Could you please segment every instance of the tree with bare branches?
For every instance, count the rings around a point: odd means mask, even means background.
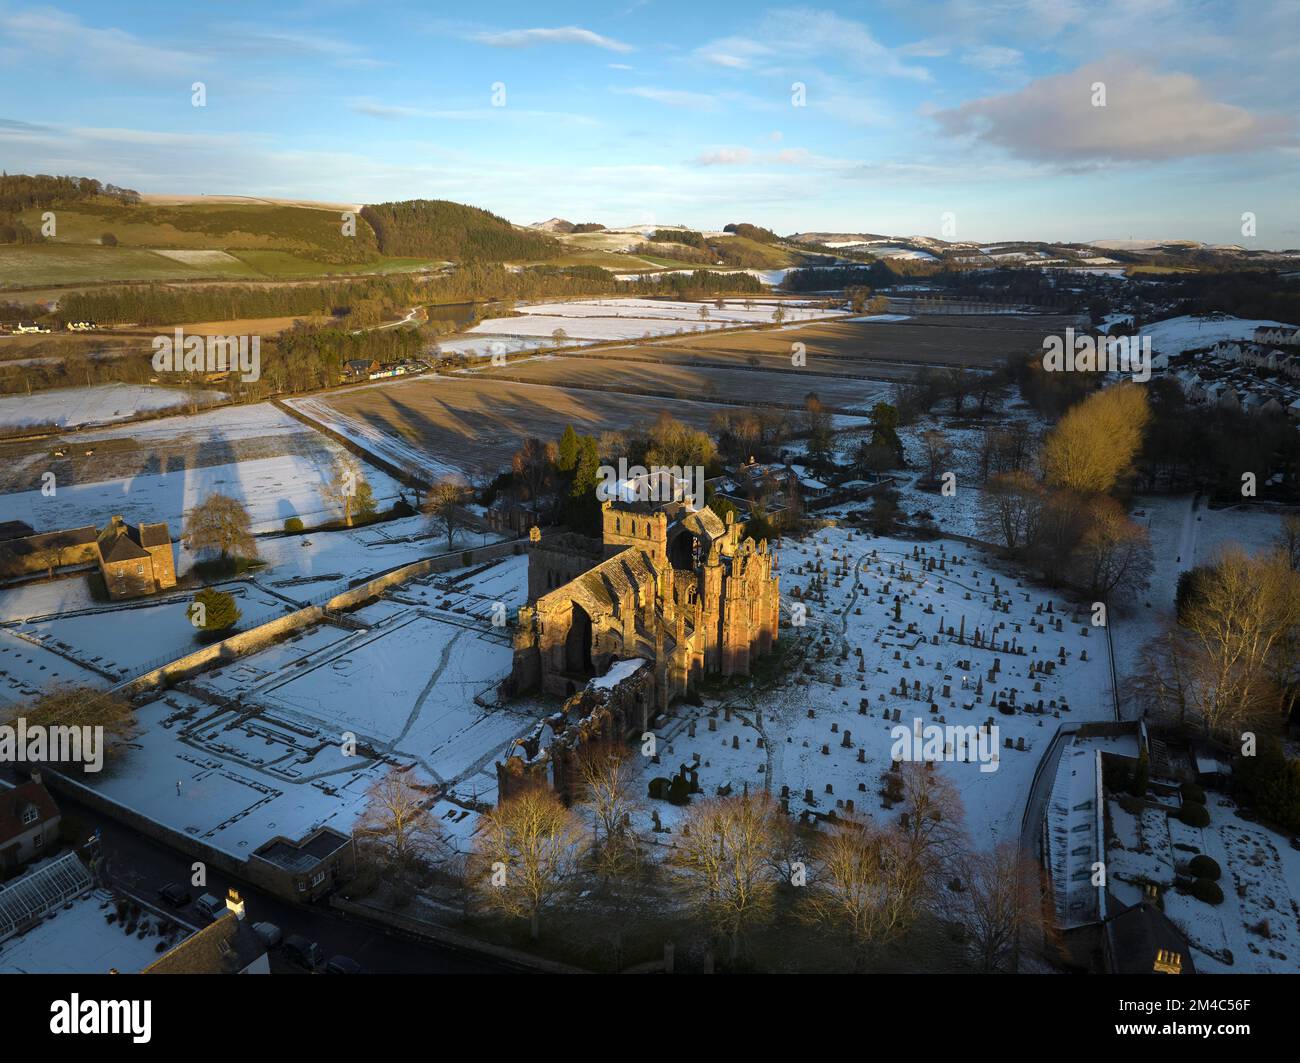
[[[1075,583],[1105,602],[1117,591],[1129,596],[1139,593],[1149,585],[1154,566],[1148,532],[1128,517],[1119,503],[1109,496],[1098,496],[1088,501],[1083,514],[1084,529],[1074,555]]]
[[[860,817],[841,818],[818,838],[800,911],[805,919],[845,937],[853,953],[855,972],[863,972],[872,953],[895,943],[914,922],[934,888],[922,865],[912,859],[907,837],[896,829],[879,827]]]
[[[257,558],[256,542],[251,532],[251,518],[245,505],[233,497],[219,493],[212,493],[190,511],[184,530],[184,538],[192,552],[216,550],[222,562],[234,557]]]
[[[1036,539],[1045,503],[1045,493],[1039,484],[1026,472],[1014,471],[995,475],[979,495],[978,528],[982,535],[1014,552],[1026,547]]]
[[[446,533],[448,551],[453,548],[455,532],[463,525],[463,507],[470,501],[468,489],[463,484],[451,479],[444,479],[431,487],[425,497],[422,510],[429,517],[432,526]]]
[[[536,786],[500,803],[496,808],[482,817],[468,879],[485,906],[502,914],[528,920],[532,941],[539,938],[541,914],[565,896],[579,871],[589,843],[581,820],[548,789]]]
[[[978,850],[963,854],[956,864],[959,888],[949,894],[952,914],[963,928],[980,970],[984,973],[1016,970],[1022,949],[1038,947],[1046,933],[1044,899],[1038,866],[1023,854],[1014,842],[1003,842],[991,850]]]
[[[637,865],[639,857],[638,841],[629,821],[636,806],[635,774],[627,745],[612,741],[600,741],[583,745],[579,755],[579,773],[583,790],[583,806],[590,811],[593,825],[591,854],[594,866],[604,880],[624,876]]]
[[[346,527],[352,527],[355,516],[371,516],[375,510],[372,489],[366,480],[358,463],[351,455],[342,455],[336,461],[331,477],[322,487],[322,493],[327,502],[342,513]]]
[[[1280,550],[1252,557],[1234,545],[1224,550],[1215,564],[1205,570],[1198,582],[1196,595],[1184,606],[1180,624],[1151,645],[1136,691],[1149,708],[1181,719],[1194,718],[1207,733],[1232,741],[1244,730],[1283,719],[1292,706],[1294,651],[1300,631],[1300,577]]]
[[[732,964],[738,959],[744,934],[772,918],[779,877],[779,860],[786,828],[785,816],[765,793],[700,800],[691,806],[674,851],[673,864],[678,872],[672,880],[690,906],[714,933],[727,941]]]
[[[369,788],[367,805],[353,830],[356,836],[367,841],[381,856],[385,863],[404,865],[443,853],[448,842],[428,809],[430,796],[414,783],[408,771],[392,768]]]
[[[1130,381],[1095,392],[1069,409],[1043,442],[1041,461],[1046,480],[1051,485],[1084,494],[1109,492],[1129,476],[1141,447],[1150,414],[1145,390]]]

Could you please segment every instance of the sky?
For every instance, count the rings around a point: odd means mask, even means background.
[[[787,233],[814,231],[997,240],[1189,239],[1275,249],[1300,247],[1300,123],[1300,0],[904,0],[803,6],[645,0],[562,3],[242,2],[31,5],[0,0],[0,164],[6,171],[86,175],[148,193],[248,195],[348,203],[438,197],[473,204],[525,224],[553,217],[608,225],[683,224],[707,230],[742,220]]]

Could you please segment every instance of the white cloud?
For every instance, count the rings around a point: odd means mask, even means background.
[[[968,134],[1025,159],[1074,163],[1135,160],[1157,160],[1252,150],[1292,140],[1292,120],[1253,114],[1245,109],[1211,99],[1199,81],[1186,73],[1158,73],[1130,57],[1115,54],[1071,72],[1037,79],[1016,92],[975,99],[955,108],[936,112],[934,118],[951,134]],[[1106,106],[1093,106],[1093,84],[1104,83]]]
[[[495,47],[525,47],[540,44],[579,44],[592,46],[615,52],[626,53],[634,50],[631,45],[576,26],[551,28],[533,28],[475,34],[472,39]]]
[[[962,62],[981,69],[992,71],[999,71],[1014,67],[1023,61],[1023,53],[1017,49],[998,45],[977,45],[965,50],[962,56]]]

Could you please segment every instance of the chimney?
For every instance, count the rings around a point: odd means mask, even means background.
[[[235,914],[236,918],[242,921],[245,916],[245,905],[239,892],[233,888],[229,888],[227,893],[226,904],[227,909]]]

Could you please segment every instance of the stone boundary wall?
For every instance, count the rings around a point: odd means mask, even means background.
[[[323,604],[310,605],[197,650],[127,681],[113,689],[131,696],[187,678],[217,662],[226,662],[266,647],[285,634],[319,623],[331,612],[353,608],[389,588],[420,576],[464,567],[464,554],[470,554],[470,564],[512,555],[524,549],[524,540],[510,540],[480,547],[438,555],[402,565],[374,577],[333,597]]]

